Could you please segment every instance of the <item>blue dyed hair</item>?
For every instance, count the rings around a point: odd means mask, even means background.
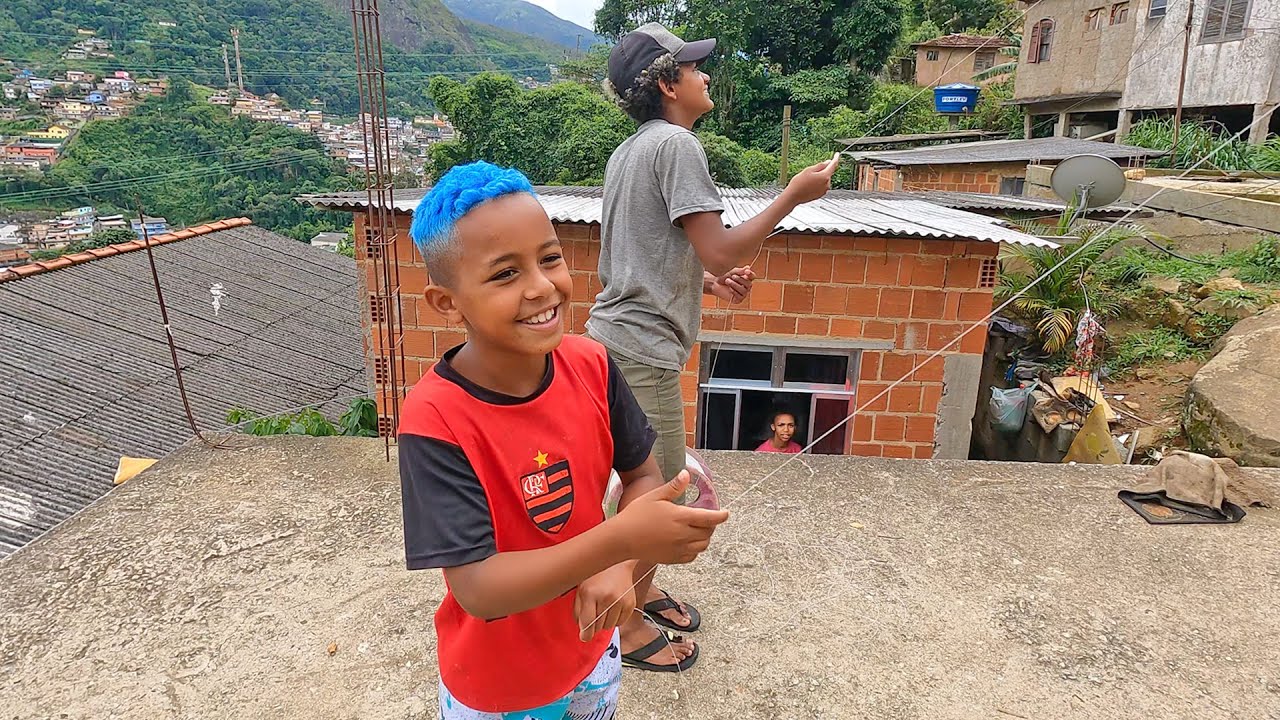
[[[500,167],[484,161],[476,161],[469,164],[454,166],[439,179],[431,190],[420,202],[414,212],[410,232],[411,238],[425,257],[438,254],[436,244],[447,244],[452,236],[455,223],[473,208],[497,197],[522,192],[534,194],[533,187],[524,174],[514,169]]]

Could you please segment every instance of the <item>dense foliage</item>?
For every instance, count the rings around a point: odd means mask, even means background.
[[[166,217],[173,224],[189,224],[244,215],[253,218],[257,225],[304,239],[322,230],[340,230],[348,217],[320,212],[295,202],[298,194],[353,188],[344,166],[327,155],[315,136],[275,125],[230,116],[226,109],[195,101],[181,82],[167,98],[147,100],[132,116],[119,120],[90,122],[69,145],[62,160],[41,177],[25,182],[10,180],[0,193],[0,207],[61,207],[95,204],[102,213],[114,209],[133,216],[139,201],[148,214]]]
[[[248,434],[263,436],[288,434],[292,435],[378,437],[376,404],[370,398],[357,398],[350,403],[347,410],[339,419],[336,425],[313,407],[296,412],[262,416],[251,410],[237,407],[229,411],[226,418],[228,424],[233,428],[240,428]]]
[[[221,87],[225,82],[221,45],[231,46],[230,29],[238,26],[246,88],[261,95],[273,91],[297,107],[316,97],[324,99],[330,111],[353,116],[358,110],[353,62],[351,17],[342,3],[319,0],[226,0],[192,3],[169,0],[7,0],[0,4],[0,56],[14,60],[20,66],[36,65],[56,70],[67,65],[56,60],[61,52],[82,37],[76,31],[85,29],[113,42],[114,59],[76,60],[73,67],[83,70],[129,69],[140,75],[180,75],[202,84]],[[559,47],[537,39],[458,19],[437,0],[405,0],[383,7],[382,21],[389,107],[403,115],[427,109],[423,77],[433,73],[468,73],[496,69],[546,78],[546,64],[562,55]]]
[[[1136,123],[1122,140],[1126,144],[1148,148],[1173,151],[1170,155],[1150,160],[1148,164],[1155,167],[1233,171],[1280,172],[1280,137],[1273,136],[1261,145],[1251,145],[1241,136],[1234,136],[1222,126],[1210,123],[1184,122],[1179,127],[1179,136],[1176,149],[1173,142],[1174,124],[1172,118],[1149,118]]]

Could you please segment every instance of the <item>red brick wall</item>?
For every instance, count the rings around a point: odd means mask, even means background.
[[[903,191],[935,190],[999,194],[1002,179],[1008,177],[1026,177],[1026,163],[976,163],[967,164],[924,166],[905,166],[900,168]]]
[[[857,186],[858,190],[892,192],[897,191],[898,169],[891,167],[876,168],[869,163],[864,163],[859,166]]]
[[[732,305],[704,296],[703,330],[764,336],[784,347],[792,337],[893,341],[893,350],[863,350],[856,406],[862,405],[992,309],[992,288],[979,288],[979,276],[984,259],[994,258],[999,247],[993,243],[803,235],[772,237],[752,264],[760,275],[746,304]],[[943,388],[943,359],[940,355],[852,420],[849,451],[860,455],[927,458],[933,456],[936,419]],[[401,221],[398,245],[407,383],[412,386],[446,350],[464,340],[463,329],[449,325],[423,302],[420,291],[428,278],[420,257],[407,238],[408,217]],[[599,250],[599,226],[562,223],[557,227],[575,286],[566,327],[580,334],[600,284],[596,273]],[[699,358],[697,348],[681,376],[689,445],[694,444]],[[986,331],[974,330],[947,354],[982,354],[985,345]],[[373,267],[360,243],[356,252],[367,286],[372,288]],[[381,355],[375,333],[370,333],[371,356]],[[356,238],[363,238],[363,216],[356,215]],[[372,328],[367,298],[364,316],[367,330]]]

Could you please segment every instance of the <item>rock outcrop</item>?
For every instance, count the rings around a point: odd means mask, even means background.
[[[1217,354],[1196,373],[1188,388],[1183,418],[1184,429],[1193,449],[1214,456],[1229,457],[1246,466],[1280,467],[1280,305],[1239,323],[1219,342]]]

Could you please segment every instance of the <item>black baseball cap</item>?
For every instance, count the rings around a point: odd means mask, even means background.
[[[632,88],[638,78],[655,60],[669,52],[677,63],[702,62],[712,53],[716,45],[715,38],[686,42],[658,23],[648,23],[625,35],[611,51],[608,62],[608,77],[616,92],[622,93]]]

